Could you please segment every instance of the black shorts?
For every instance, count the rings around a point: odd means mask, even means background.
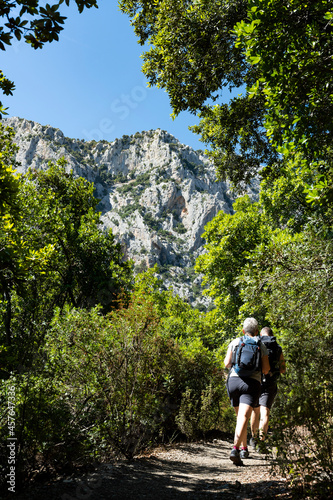
[[[234,377],[228,377],[227,384],[227,390],[229,398],[233,407],[238,407],[240,403],[243,403],[253,407],[258,406],[258,400],[259,398],[261,385],[259,381],[248,377],[232,376]]]
[[[268,407],[266,408],[271,409],[277,393],[277,384],[262,384],[258,404],[257,403],[256,407],[261,406]]]

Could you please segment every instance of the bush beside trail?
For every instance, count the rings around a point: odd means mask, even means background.
[[[18,481],[22,484],[35,476],[37,471],[54,471],[69,470],[76,466],[106,460],[117,454],[129,459],[155,444],[169,441],[181,436],[191,439],[201,437],[211,430],[232,428],[233,417],[225,391],[223,379],[217,369],[216,354],[207,348],[200,337],[184,338],[168,330],[152,301],[137,294],[126,308],[103,315],[98,307],[88,310],[68,308],[61,313],[57,311],[33,370],[11,376],[4,383],[1,390],[2,403],[6,400],[6,388],[16,386],[16,429],[18,457]],[[6,455],[6,411],[1,414],[2,425],[1,454]]]

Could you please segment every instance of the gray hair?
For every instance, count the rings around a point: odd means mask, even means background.
[[[248,333],[252,335],[254,335],[257,333],[258,329],[258,323],[256,319],[252,317],[248,318],[247,317],[244,321],[243,326],[244,333]]]

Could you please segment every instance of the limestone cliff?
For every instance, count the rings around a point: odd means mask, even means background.
[[[125,257],[134,260],[136,272],[158,263],[166,287],[173,286],[175,291],[195,305],[207,306],[210,302],[202,296],[200,288],[201,277],[195,274],[193,268],[196,257],[204,251],[202,235],[205,225],[221,210],[231,214],[234,199],[227,183],[217,182],[214,167],[202,151],[195,151],[188,146],[181,144],[175,137],[160,129],[137,133],[132,136],[124,136],[112,142],[103,141],[97,142],[66,138],[60,130],[20,118],[9,118],[2,121],[15,129],[15,140],[19,147],[17,158],[21,165],[19,169],[23,173],[30,167],[45,168],[50,160],[55,161],[63,156],[67,161],[68,169],[94,183],[104,226],[112,229],[123,246]],[[259,185],[256,181],[248,193],[253,197],[257,197]]]

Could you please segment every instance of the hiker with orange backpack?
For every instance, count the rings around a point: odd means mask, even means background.
[[[270,411],[275,399],[277,392],[277,382],[280,375],[286,373],[286,366],[281,346],[278,344],[271,328],[265,326],[260,333],[260,340],[265,345],[268,350],[269,361],[270,365],[270,371],[262,377],[260,396],[257,404],[254,408],[251,417],[251,432],[252,436],[250,440],[250,445],[260,451],[260,442],[264,441],[268,431],[269,419]]]
[[[262,344],[258,335],[258,321],[254,318],[246,318],[243,324],[243,337],[236,338],[229,345],[224,361],[226,368],[230,368],[227,380],[227,390],[230,401],[235,410],[237,417],[234,439],[234,445],[230,455],[230,460],[236,465],[243,465],[242,458],[247,458],[249,455],[247,447],[247,426],[253,409],[257,404],[260,394],[262,373],[266,375],[270,372],[270,367],[268,357],[268,351],[264,343]],[[239,449],[242,443],[242,450]]]

